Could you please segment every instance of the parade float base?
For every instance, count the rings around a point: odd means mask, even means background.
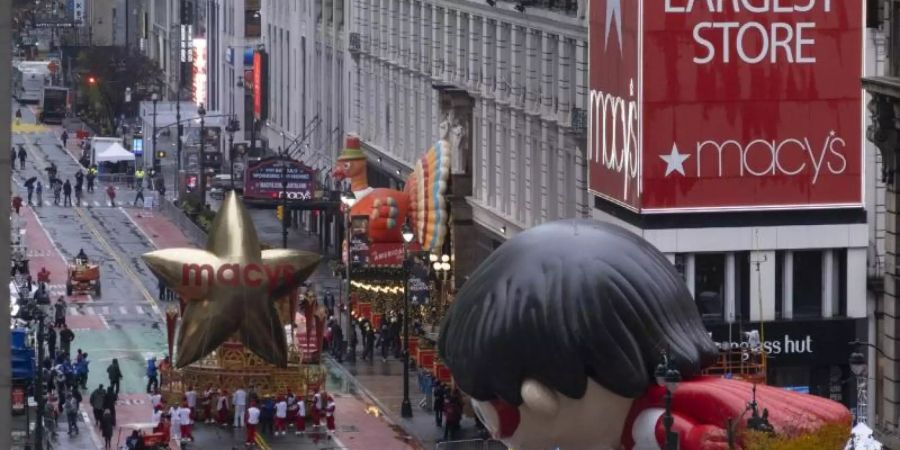
[[[232,393],[239,388],[247,390],[252,386],[260,397],[284,395],[289,391],[298,394],[302,393],[311,395],[315,390],[324,386],[326,370],[320,363],[302,363],[302,356],[290,348],[288,355],[288,367],[280,368],[266,362],[245,348],[240,342],[228,341],[216,350],[199,361],[181,369],[172,369],[163,372],[161,391],[168,404],[181,401],[184,393],[190,387],[199,392],[205,391],[208,386]]]

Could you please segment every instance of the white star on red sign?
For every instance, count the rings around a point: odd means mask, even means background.
[[[676,144],[674,142],[670,155],[659,155],[660,158],[667,163],[665,177],[668,177],[672,172],[677,172],[684,176],[686,175],[684,169],[683,163],[692,155],[688,154],[680,154]]]

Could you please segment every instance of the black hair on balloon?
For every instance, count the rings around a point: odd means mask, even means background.
[[[684,378],[694,376],[716,359],[717,349],[704,328],[692,298],[683,281],[669,261],[648,242],[617,225],[578,219],[553,222],[527,230],[506,242],[477,268],[459,292],[444,321],[438,343],[439,353],[461,389],[476,399],[486,401],[498,398],[517,406],[521,404],[520,386],[529,377],[571,398],[581,398],[586,390],[588,377],[615,394],[637,399],[654,380],[654,371],[666,350]]]

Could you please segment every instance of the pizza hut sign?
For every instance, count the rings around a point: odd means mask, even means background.
[[[858,207],[862,206],[862,96],[859,82],[863,68],[864,1],[822,0],[594,0],[591,5],[590,29],[589,166],[591,192],[634,211],[648,212]]]

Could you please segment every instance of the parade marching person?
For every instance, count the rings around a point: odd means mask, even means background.
[[[188,405],[187,401],[183,401],[180,408],[177,411],[180,427],[181,440],[193,441],[192,430],[192,410]]]
[[[216,405],[216,409],[218,416],[218,422],[223,426],[227,426],[228,422],[229,404],[228,390],[220,390],[218,394]]]
[[[189,386],[187,391],[185,393],[185,400],[189,409],[190,407],[191,418],[195,420],[196,418],[196,414],[195,410],[197,401],[197,394],[193,387],[194,386]]]
[[[306,403],[304,397],[298,397],[297,400],[297,413],[295,419],[295,435],[301,435],[305,433],[306,428],[305,424],[306,422]]]
[[[159,386],[158,376],[158,372],[156,364],[156,360],[155,356],[151,356],[147,361],[146,374],[148,380],[146,388],[147,393],[155,392]],[[150,388],[153,387],[153,390]]]
[[[251,402],[249,409],[247,411],[246,426],[246,440],[245,444],[248,446],[254,445],[256,440],[256,429],[260,419],[260,411],[255,402]]]
[[[102,418],[103,412],[103,402],[105,397],[105,393],[104,386],[101,384],[92,392],[90,396],[89,401],[93,410],[95,422],[98,427],[100,426]]]
[[[60,296],[54,306],[54,327],[61,327],[66,325],[66,309],[67,305],[64,299],[64,297]]]
[[[313,397],[311,413],[311,425],[315,431],[317,430],[320,424],[320,414],[322,411],[322,397],[320,392],[318,388],[316,388],[315,393]]]
[[[285,400],[287,405],[287,420],[288,426],[293,426],[296,418],[297,410],[297,402],[295,397],[291,390],[288,390]]]
[[[333,397],[329,394],[327,397],[327,404],[325,409],[326,419],[326,425],[327,431],[329,435],[334,434],[335,430],[335,419],[334,415],[336,407]]]
[[[162,409],[160,405],[154,405],[151,420],[153,426],[152,430],[155,434],[162,431]]]
[[[247,394],[244,389],[239,387],[233,394],[232,403],[234,407],[234,414],[233,427],[238,428],[243,427],[245,423],[245,414],[246,410]],[[257,407],[257,424],[258,422],[258,418],[259,410]]]
[[[287,403],[284,397],[279,397],[278,401],[275,405],[275,428],[274,433],[277,437],[280,431],[281,436],[286,434],[287,407]]]
[[[216,392],[212,385],[210,384],[204,393],[201,402],[203,409],[203,415],[204,423],[210,424],[214,423],[212,411],[212,400],[215,393]]]
[[[168,413],[169,418],[170,422],[170,432],[172,435],[172,439],[180,442],[182,440],[181,427],[181,423],[177,405],[174,405],[169,408]]]
[[[123,376],[118,364],[117,358],[113,358],[109,367],[108,365],[107,371],[110,384],[109,385],[109,390],[113,390],[117,396],[120,389],[120,382]]]

